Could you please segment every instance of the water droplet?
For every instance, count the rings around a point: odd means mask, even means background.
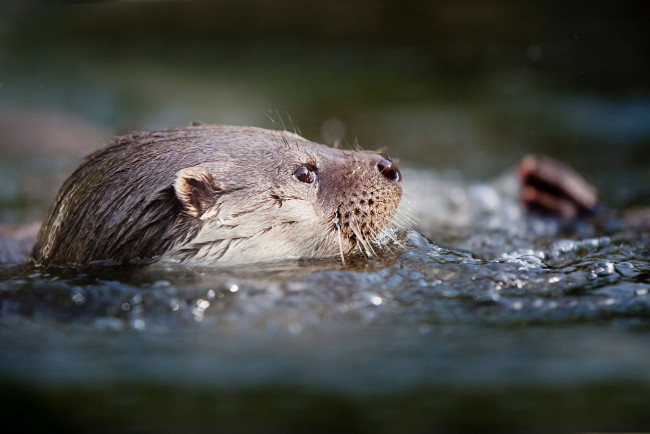
[[[146,325],[145,321],[142,319],[136,319],[131,322],[132,327],[137,330],[144,330]]]
[[[598,277],[604,277],[613,274],[615,271],[614,264],[610,262],[596,262],[590,271]]]
[[[82,292],[75,292],[71,297],[72,301],[77,305],[80,305],[84,303],[86,299]]]

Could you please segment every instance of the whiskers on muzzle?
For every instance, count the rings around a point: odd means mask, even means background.
[[[346,222],[345,228],[342,228],[342,223],[339,212],[335,213],[332,223],[338,239],[339,253],[342,265],[346,264],[346,254],[352,253],[357,249],[364,256],[368,258],[374,258],[379,257],[381,250],[387,249],[393,253],[396,249],[403,250],[405,246],[398,236],[398,233],[411,230],[415,220],[406,212],[400,209],[393,217],[377,216],[377,220],[371,226],[366,223],[362,223],[364,230],[357,219]],[[349,245],[351,243],[352,247],[344,248],[345,244]]]

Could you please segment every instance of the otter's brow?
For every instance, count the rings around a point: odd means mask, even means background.
[[[312,167],[317,171],[319,170],[319,166],[318,161],[314,155],[308,152],[305,152],[307,158],[302,161],[301,164],[308,165]]]
[[[290,150],[292,149],[292,146],[287,137],[284,131],[280,131],[280,135],[283,143],[286,148]],[[296,142],[295,147],[295,149],[298,150],[298,146]]]

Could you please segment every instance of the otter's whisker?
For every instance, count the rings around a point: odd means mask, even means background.
[[[397,238],[394,231],[391,230],[389,235],[388,235],[392,242],[400,248],[403,249],[406,247],[404,243]]]
[[[335,219],[334,224],[336,228],[338,236],[339,247],[339,251],[341,259],[342,264],[344,265],[346,264],[344,256],[343,249],[342,239],[341,230],[338,219]]]
[[[388,247],[391,251],[394,250],[394,244],[401,248],[405,248],[404,247],[403,243],[398,240],[396,234],[396,229],[392,223],[389,219],[385,219],[386,221],[386,226],[378,231],[372,230],[373,239],[372,240],[374,243],[383,247]],[[387,243],[386,239],[391,240]]]
[[[358,225],[358,221],[355,221],[352,227],[358,241],[361,245],[365,251],[366,257],[371,257],[376,256],[376,252],[374,251]]]
[[[372,245],[371,240],[364,236],[364,242],[367,250],[371,251],[370,252],[368,256],[370,257],[374,257],[378,256]]]
[[[284,144],[288,149],[292,149],[291,145],[288,140],[286,136],[282,130],[280,133],[282,140]]]
[[[394,217],[392,223],[398,227],[403,230],[411,230],[417,223],[417,219],[406,212],[408,211],[398,209],[398,210]]]
[[[302,135],[302,134],[301,130],[297,127],[288,111],[284,113],[287,115],[285,116],[287,116],[295,134]]]
[[[357,137],[355,137],[353,143],[353,149],[357,152],[361,152],[362,150],[362,149],[359,142]]]
[[[362,236],[358,230],[354,225],[350,225],[350,228],[354,234],[357,246],[359,249],[360,253],[366,256],[367,256],[367,251],[365,250],[364,241]]]
[[[407,223],[406,224],[402,222],[396,220],[399,220],[395,218],[391,221],[386,223],[390,225],[393,230],[397,230],[408,231],[411,229],[411,225]]]
[[[376,230],[371,230],[373,236],[372,240],[376,243],[381,243],[381,238],[388,238],[393,242],[399,245],[401,243],[396,239],[394,228],[387,226],[378,232],[374,231]],[[388,222],[389,225],[392,223]]]
[[[282,129],[286,131],[287,129],[282,116],[279,111],[279,110],[276,109],[276,114],[278,117],[279,122]]]

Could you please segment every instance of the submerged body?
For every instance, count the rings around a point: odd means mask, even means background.
[[[366,253],[372,253],[372,243],[389,229],[401,197],[401,174],[389,158],[374,152],[333,149],[307,140],[292,133],[248,127],[200,125],[160,131],[134,133],[117,139],[113,143],[89,156],[63,185],[38,235],[31,259],[38,264],[86,264],[96,261],[124,263],[168,258],[190,263],[205,264],[261,261],[287,257],[301,258],[346,255],[357,247]]]

